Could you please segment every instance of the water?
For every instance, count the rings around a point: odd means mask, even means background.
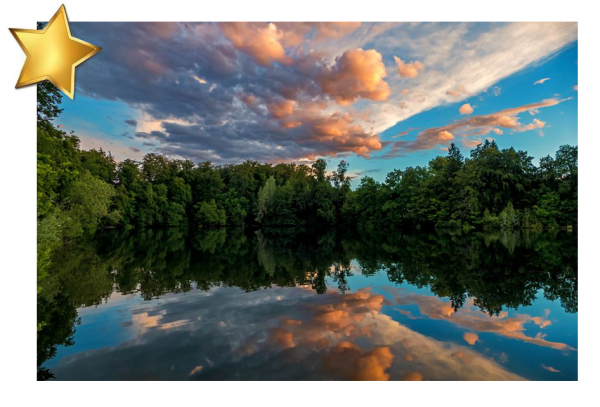
[[[42,327],[38,334],[38,378],[64,380],[577,380],[577,239],[575,233],[422,233],[418,234],[298,233],[289,230],[261,231],[212,231],[190,235],[174,230],[138,233],[107,231],[97,239],[65,248],[53,258],[53,279],[38,298],[38,317]]]

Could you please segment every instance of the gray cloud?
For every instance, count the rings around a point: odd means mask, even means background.
[[[268,33],[269,38],[280,42],[286,52],[283,57],[275,46],[264,59],[260,49],[235,35],[224,36],[222,27],[215,23],[72,23],[72,33],[104,49],[78,70],[77,91],[89,97],[123,102],[141,113],[137,120],[126,120],[127,124],[137,128],[136,138],[154,140],[157,152],[199,161],[234,162],[245,159],[268,161],[285,161],[326,156],[355,154],[367,157],[380,150],[394,157],[404,140],[396,144],[380,141],[377,132],[409,116],[447,101],[445,92],[467,81],[467,77],[455,78],[444,69],[444,81],[440,79],[437,64],[445,64],[452,47],[439,47],[437,42],[463,38],[476,49],[486,46],[491,49],[484,55],[491,61],[496,61],[497,54],[508,52],[503,44],[498,53],[482,38],[485,31],[478,25],[441,24],[410,26],[362,24],[279,24],[276,35]],[[511,32],[521,39],[533,32],[528,48],[535,46],[535,52],[513,59],[506,69],[495,71],[467,89],[470,93],[487,88],[497,80],[558,49],[576,37],[576,25],[557,25],[529,24],[512,29],[506,25],[490,25],[491,36],[501,37]],[[401,50],[403,59],[412,60],[411,52],[429,68],[417,78],[413,97],[401,108],[396,95],[405,86],[384,64],[392,64],[394,53]],[[295,101],[295,112],[289,116],[274,117],[266,107],[286,101]],[[356,66],[362,54],[372,56],[373,61],[360,69]],[[265,33],[266,24],[257,23],[243,28]],[[420,144],[402,146],[402,151],[416,151]],[[412,33],[412,41],[399,43],[398,38]],[[376,84],[368,72],[378,70]],[[366,118],[365,106],[372,110],[370,119]],[[362,47],[365,52],[345,53]],[[454,52],[459,59],[464,50]],[[388,101],[388,81],[392,92]],[[417,55],[426,50],[430,55]]]

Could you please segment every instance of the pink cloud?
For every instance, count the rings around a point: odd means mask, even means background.
[[[551,79],[552,78],[544,78],[534,82],[534,85],[542,84],[547,81]]]

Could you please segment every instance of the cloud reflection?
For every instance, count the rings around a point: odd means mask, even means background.
[[[135,338],[104,349],[82,352],[62,359],[54,370],[58,379],[77,380],[159,380],[440,380],[522,380],[520,376],[513,374],[492,360],[462,345],[438,341],[409,329],[381,312],[383,305],[390,305],[383,295],[366,290],[344,295],[333,293],[317,295],[312,291],[301,287],[291,288],[274,287],[268,290],[245,293],[237,289],[220,287],[211,290],[208,294],[196,291],[179,296],[168,295],[156,301],[134,305],[126,303],[132,309],[121,309],[122,314],[131,313]]]

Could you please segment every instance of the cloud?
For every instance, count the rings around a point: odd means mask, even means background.
[[[573,86],[573,90],[578,91],[578,85],[574,85],[576,86]]]
[[[545,366],[547,365],[542,364],[542,366],[544,369],[554,373],[560,373],[560,371],[550,366]]]
[[[277,28],[275,24],[230,22],[228,23],[220,23],[219,25],[224,34],[232,43],[236,48],[250,55],[261,65],[268,66],[276,62],[287,64],[292,62],[291,57],[287,55],[285,49],[280,41],[283,35]]]
[[[472,106],[468,103],[463,105],[459,108],[459,113],[462,115],[467,115],[472,114],[474,110]]]
[[[447,91],[446,90],[446,95],[450,96],[454,98],[460,98],[468,94],[467,90],[466,90],[464,85],[459,85]]]
[[[450,141],[454,139],[454,135],[449,132],[445,130],[443,130],[439,132],[438,137],[440,141],[441,142]]]
[[[535,118],[531,123],[525,125],[520,123],[518,115],[522,113],[543,108],[554,106],[570,99],[548,99],[540,102],[533,103],[514,108],[505,109],[498,112],[486,115],[472,116],[441,127],[429,128],[418,133],[416,140],[399,140],[392,143],[395,148],[396,155],[403,152],[411,152],[431,149],[450,140],[449,134],[455,137],[481,136],[486,135],[493,131],[496,134],[502,134],[504,129],[514,132],[523,132],[544,128],[547,123]]]
[[[408,63],[405,62],[397,56],[393,56],[397,66],[398,73],[401,77],[408,78],[413,78],[417,77],[420,72],[424,70],[424,66],[421,62],[417,61],[412,61]]]
[[[386,101],[391,92],[389,85],[383,80],[387,75],[385,67],[383,63],[381,54],[374,50],[364,50],[360,48],[353,50],[349,50],[345,52],[337,59],[335,63],[321,79],[321,85],[324,92],[334,98],[338,104],[343,106],[354,103],[358,98],[369,99],[375,101]]]
[[[137,126],[137,120],[129,119],[125,120],[124,122],[127,124],[131,126]]]
[[[374,151],[397,148],[391,155],[413,151],[402,145],[385,144],[379,140],[379,133],[407,118],[436,106],[455,102],[470,95],[492,89],[497,81],[553,54],[577,38],[577,23],[538,23],[492,24],[450,23],[401,24],[391,23],[276,23],[72,23],[72,32],[104,48],[92,64],[78,74],[77,91],[86,98],[124,103],[137,119],[136,132],[143,133],[161,132],[165,137],[154,137],[157,152],[199,161],[209,159],[222,164],[242,159],[283,161],[322,154],[359,154],[366,156]],[[410,93],[406,94],[406,80],[398,75],[386,75],[397,68],[393,58],[399,54],[408,61],[420,61],[428,70],[411,79]],[[343,137],[322,137],[318,125],[345,114],[353,118]],[[286,117],[275,117],[268,107],[283,100],[295,101],[294,112]],[[143,139],[132,140],[141,151]],[[163,123],[178,133],[172,135],[163,127]],[[443,129],[457,137],[462,135],[451,129]],[[67,119],[71,113],[67,109],[62,115]],[[133,51],[129,45],[132,41],[137,45]],[[242,148],[236,151],[225,151],[229,148]],[[122,152],[131,151],[127,145]]]
[[[353,32],[361,26],[361,22],[275,22],[276,27],[282,31],[283,42],[287,45],[294,46],[300,45],[308,35],[315,31],[314,41],[318,42],[342,38]]]
[[[545,335],[527,336],[526,331],[526,323],[534,323],[540,329],[546,328],[551,322],[547,317],[533,316],[526,314],[519,314],[510,318],[506,312],[502,312],[497,316],[490,317],[478,309],[472,308],[474,300],[469,300],[468,306],[455,311],[450,302],[443,301],[437,297],[411,293],[397,296],[395,302],[400,305],[417,304],[421,315],[425,315],[433,319],[445,320],[470,331],[495,333],[494,334],[540,346],[563,351],[575,351],[573,347],[561,342],[552,342],[545,339]],[[472,345],[478,340],[478,334],[471,332],[464,333],[463,339]]]
[[[474,139],[464,139],[463,142],[463,146],[470,149],[474,148],[478,145],[482,143],[482,139],[481,138],[478,138]]]
[[[381,312],[386,303],[385,296],[364,290],[344,295],[329,292],[319,296],[309,289],[278,287],[246,293],[234,288],[214,287],[207,292],[196,290],[179,297],[165,296],[163,301],[138,303],[130,302],[129,313],[136,322],[129,327],[132,341],[123,336],[104,349],[81,351],[58,360],[53,370],[58,378],[66,379],[139,379],[143,377],[166,380],[259,380],[524,380],[491,359],[464,346],[449,342],[442,342],[409,329]]]
[[[546,123],[538,119],[533,119],[533,122],[524,126],[517,126],[516,132],[517,131],[521,132],[544,128]]]
[[[284,100],[279,102],[273,103],[268,105],[268,110],[274,117],[279,119],[284,118],[293,114],[295,109],[295,101],[291,100]]]
[[[479,340],[479,336],[475,333],[470,332],[466,332],[465,334],[464,332],[463,338],[469,345],[473,346]]]
[[[547,81],[551,79],[552,78],[545,78],[538,80],[534,82],[534,85],[542,84]]]

